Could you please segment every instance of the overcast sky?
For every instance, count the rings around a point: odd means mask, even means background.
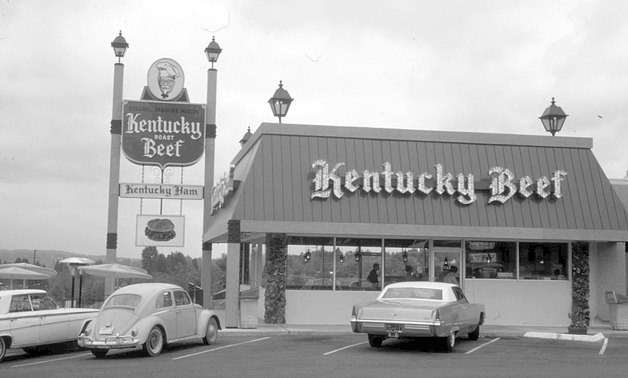
[[[628,119],[628,1],[337,1],[88,1],[0,0],[0,249],[53,249],[104,256],[106,249],[108,187],[114,53],[109,45],[121,29],[130,46],[124,58],[124,99],[139,100],[149,67],[157,58],[172,58],[184,68],[186,87],[192,103],[205,103],[208,62],[203,52],[214,34],[223,51],[218,62],[216,180],[226,171],[248,126],[254,131],[263,122],[275,122],[267,102],[281,81],[294,99],[286,123],[546,135],[538,118],[553,98],[569,116],[560,135],[593,138],[594,152],[608,178],[624,178],[628,167],[625,150]],[[120,198],[118,256],[139,258],[143,248],[134,246],[136,214],[140,212],[140,200]],[[165,254],[177,249],[195,258],[201,255],[202,201],[185,201],[182,208],[186,219],[186,247],[159,250]],[[121,182],[140,182],[141,168],[121,158]],[[203,185],[203,161],[184,169],[184,184]],[[159,212],[159,201],[143,201],[143,214]],[[179,214],[179,202],[168,201],[163,213]],[[146,183],[160,180],[146,169]],[[180,181],[178,169],[171,183]]]

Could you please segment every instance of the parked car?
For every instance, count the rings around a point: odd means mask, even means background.
[[[105,301],[96,319],[88,325],[78,339],[78,345],[88,349],[98,358],[104,358],[109,350],[142,347],[147,356],[158,356],[166,344],[193,339],[201,339],[206,344],[212,344],[217,340],[218,332],[221,328],[217,315],[212,311],[192,302],[187,292],[179,286],[163,283],[143,283],[123,287],[111,294]]]
[[[460,287],[454,284],[434,282],[409,281],[387,285],[375,301],[353,306],[351,317],[351,326],[354,333],[367,333],[369,344],[373,347],[379,347],[386,338],[402,338],[431,337],[438,338],[443,349],[451,353],[454,349],[456,337],[467,334],[469,339],[478,340],[480,328],[484,321],[485,311],[484,305],[469,303]]]
[[[5,356],[7,349],[21,348],[29,354],[34,355],[40,354],[53,349],[60,343],[75,343],[77,337],[89,322],[93,320],[98,313],[98,309],[78,308],[61,308],[47,294],[45,290],[29,289],[0,291],[0,363]]]

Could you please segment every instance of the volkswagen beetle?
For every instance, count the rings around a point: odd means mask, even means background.
[[[98,358],[102,358],[112,349],[129,349],[141,347],[147,356],[158,356],[165,345],[176,342],[194,339],[202,340],[205,344],[212,344],[217,340],[218,332],[221,328],[217,315],[212,311],[192,302],[187,292],[178,286],[164,283],[143,283],[123,287],[117,290],[106,299],[97,317],[78,338],[78,345],[90,350]]]

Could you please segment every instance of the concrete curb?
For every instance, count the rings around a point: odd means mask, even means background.
[[[523,337],[536,338],[548,339],[563,340],[575,341],[594,342],[598,342],[603,341],[606,337],[602,333],[598,333],[594,335],[587,335],[565,334],[558,333],[540,332],[526,332]]]

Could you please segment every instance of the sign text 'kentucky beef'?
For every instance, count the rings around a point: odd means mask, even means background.
[[[163,169],[167,166],[188,166],[197,162],[203,156],[205,137],[205,106],[200,104],[158,102],[154,101],[124,101],[123,111],[122,138],[122,146],[124,154],[131,162],[141,165],[155,165]]]

